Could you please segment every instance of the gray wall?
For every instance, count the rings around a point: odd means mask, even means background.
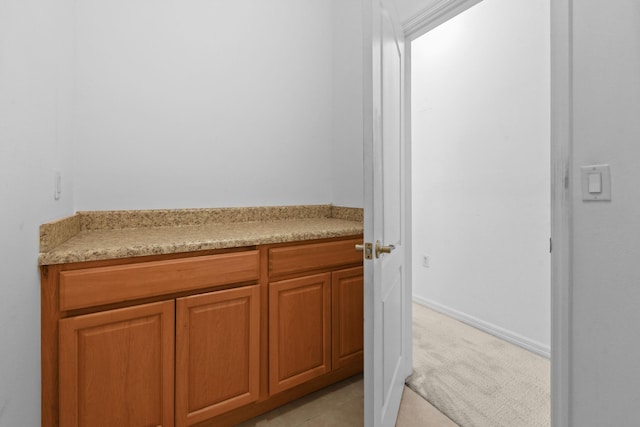
[[[70,109],[73,83],[70,68],[73,56],[72,31],[73,26],[71,1],[50,2],[42,0],[14,1],[0,1],[0,274],[0,427],[40,426],[40,289],[37,259],[39,244],[38,226],[43,222],[71,214],[73,210],[72,183],[70,174],[63,176],[63,189],[60,200],[56,202],[53,196],[54,169],[68,170],[70,165],[71,115]]]
[[[361,46],[358,27],[349,27],[348,22],[360,22],[360,1],[286,0],[265,3],[248,0],[223,2],[127,1],[84,1],[0,0],[0,270],[0,427],[40,426],[40,286],[37,265],[39,224],[71,214],[77,209],[168,208],[338,202],[342,205],[362,206],[362,122],[360,94]],[[62,171],[63,189],[60,201],[53,199],[54,170]]]
[[[413,294],[415,300],[544,355],[548,356],[550,345],[550,260],[548,239],[550,235],[550,99],[549,0],[485,0],[412,42],[412,132]],[[431,258],[429,269],[423,266],[423,254]]]
[[[280,0],[260,3],[253,0],[176,2],[169,0],[110,1],[84,0],[76,3],[76,136],[74,156],[76,206],[77,210],[172,208],[307,204],[332,202],[332,93],[333,83],[332,2],[316,0]]]
[[[574,198],[574,255],[572,392],[573,425],[577,427],[624,426],[639,425],[640,383],[638,326],[640,322],[640,202],[638,186],[640,180],[640,66],[640,2],[633,0],[582,0],[573,2],[574,92],[573,182]],[[582,202],[578,167],[594,163],[607,163],[611,165],[612,185],[612,202]]]
[[[571,1],[573,80],[572,118],[573,122],[573,176],[570,184],[574,199],[572,232],[573,260],[569,267],[573,274],[570,376],[572,427],[635,426],[639,421],[640,385],[640,346],[636,332],[640,323],[640,204],[637,185],[640,181],[640,169],[637,165],[640,151],[640,3],[636,0],[581,0]],[[581,201],[580,165],[610,163],[612,178],[612,202],[588,203]],[[439,0],[397,0],[405,20]]]

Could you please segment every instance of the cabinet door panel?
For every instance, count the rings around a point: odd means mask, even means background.
[[[69,318],[60,320],[60,347],[59,362],[60,384],[60,427],[106,427],[173,426],[174,368],[174,301],[169,301]]]
[[[363,313],[364,283],[362,267],[334,272],[332,278],[332,365],[334,369],[353,363],[363,363],[363,326],[364,318]]]
[[[179,427],[191,425],[247,404],[257,400],[259,396],[259,333],[260,329],[259,286],[250,286],[178,299],[176,311],[177,326],[176,409],[176,423]]]
[[[269,323],[270,333],[269,337],[270,365],[270,393],[274,394],[305,382],[330,371],[331,367],[330,353],[331,337],[331,273],[326,273],[272,283],[269,286]]]

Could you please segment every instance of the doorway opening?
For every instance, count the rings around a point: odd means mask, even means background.
[[[549,365],[551,334],[551,308],[549,239],[551,223],[550,168],[550,0],[484,0],[411,42],[411,60],[412,278],[416,317],[423,306],[469,325],[491,335],[478,335],[478,339],[500,349],[494,355],[523,354],[535,369],[527,373],[517,367],[509,374],[489,352],[478,354],[478,360],[486,362],[463,366],[466,371],[453,372],[461,389],[473,394],[481,394],[483,390],[509,400],[511,409],[520,405],[523,412],[536,413],[549,423],[550,392]],[[437,384],[437,369],[451,369],[459,360],[449,358],[455,342],[436,343],[423,336],[424,343],[433,354],[426,361],[414,355],[414,369],[424,362],[431,371],[423,377],[426,389],[420,390],[417,371],[411,379],[415,391],[433,395],[428,400],[455,421],[466,421],[455,417],[472,416],[465,407],[465,415],[456,414],[455,402],[447,401],[457,391],[450,389],[452,372],[446,371],[450,384]],[[530,401],[517,401],[515,392],[503,384],[512,380],[520,381],[523,388],[543,388],[536,395],[525,394]],[[489,416],[493,408],[486,408],[475,414],[479,418]],[[442,320],[437,312],[429,318]],[[429,334],[418,326],[415,332]],[[505,416],[518,416],[518,411],[513,411]],[[422,345],[413,340],[416,350]],[[485,351],[474,347],[471,352]],[[444,345],[436,351],[433,345]],[[468,336],[462,340],[474,341]]]

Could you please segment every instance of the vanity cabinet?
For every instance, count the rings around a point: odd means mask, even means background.
[[[231,426],[362,371],[362,255],[353,248],[361,236],[318,241],[286,243],[190,253],[42,266],[42,426],[47,427]]]
[[[288,279],[271,281],[269,287],[269,359],[270,371],[269,393],[275,394],[296,386],[340,368],[351,367],[362,370],[363,328],[363,267],[340,269],[345,265],[362,263],[361,253],[355,251],[355,245],[361,239],[352,239],[327,243],[309,244],[274,248],[269,251],[269,272],[271,280],[283,277]]]
[[[175,398],[175,426],[189,426],[258,400],[259,386],[259,333],[260,329],[259,286],[248,286],[181,298],[174,300],[72,317],[60,320],[60,420],[60,426],[173,426]]]
[[[157,257],[71,264],[43,268],[42,311],[43,349],[43,426],[79,427],[114,426],[188,426],[258,400],[260,345],[260,251],[249,248],[244,250],[172,259]]]

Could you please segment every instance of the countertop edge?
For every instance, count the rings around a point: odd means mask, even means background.
[[[363,234],[363,226],[359,224],[339,230],[325,231],[303,231],[250,238],[240,238],[212,240],[207,241],[169,244],[152,244],[138,247],[129,245],[125,250],[121,248],[113,249],[101,249],[97,247],[91,250],[61,253],[53,251],[41,252],[38,257],[38,266],[56,265],[82,262],[120,259],[156,255],[164,255],[220,249],[227,249],[270,244],[285,243],[332,238],[354,236],[359,236]]]

